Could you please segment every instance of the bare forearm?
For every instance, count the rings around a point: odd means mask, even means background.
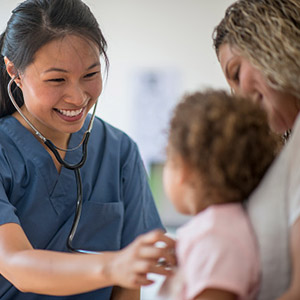
[[[17,288],[24,292],[28,292],[52,295],[71,295],[90,291],[108,286],[122,286],[131,289],[138,289],[143,285],[147,285],[153,282],[147,278],[147,273],[155,273],[163,275],[170,275],[171,271],[157,265],[157,261],[161,258],[165,259],[168,264],[173,265],[176,263],[175,257],[169,250],[174,248],[174,241],[167,237],[161,231],[154,231],[139,237],[132,243],[125,248],[121,250],[113,252],[105,252],[101,254],[77,254],[33,249],[22,229],[18,224],[11,223],[0,226],[0,273]],[[166,248],[162,249],[155,246],[158,241],[166,242]]]
[[[114,284],[112,280],[105,271],[110,267],[108,265],[112,258],[115,254],[109,252],[97,255],[76,254],[55,252],[42,250],[24,250],[12,256],[5,264],[7,268],[2,274],[19,289],[25,292],[29,292],[53,295],[68,295],[86,292]]]
[[[140,298],[140,289],[131,289],[123,288],[118,286],[114,286],[110,300],[139,300]]]

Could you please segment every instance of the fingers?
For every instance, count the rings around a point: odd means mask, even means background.
[[[176,265],[176,259],[174,254],[174,250],[169,248],[158,248],[155,246],[145,246],[140,248],[139,253],[139,257],[142,259],[146,259],[151,260],[157,264],[166,265]]]
[[[173,274],[171,267],[176,266],[175,250],[174,252],[175,245],[175,241],[165,235],[163,231],[156,230],[140,236],[136,240],[134,247],[135,264],[134,267],[135,271],[139,274],[155,273],[157,274],[169,276],[169,275]]]
[[[148,273],[153,273],[168,276],[174,273],[170,267],[176,265],[175,252],[174,250],[175,246],[175,241],[165,235],[163,231],[156,230],[140,236],[132,243],[118,253],[112,263],[111,269],[113,274],[114,279],[117,285],[126,286],[132,288],[138,288],[139,286],[152,284],[154,282],[146,278]]]
[[[143,235],[142,235],[137,239],[141,240],[139,241],[145,244],[154,244],[158,242],[163,242],[165,245],[165,247],[174,248],[176,243],[175,240],[165,235],[165,233],[161,230],[155,230],[153,231],[152,231]]]
[[[155,282],[154,281],[147,278],[147,275],[136,275],[134,279],[131,287],[134,288],[140,288],[142,286],[146,286],[151,284]]]
[[[166,260],[171,264],[176,264],[175,254],[175,244],[176,244],[175,240],[165,235],[164,231],[159,230],[155,230],[140,236],[136,240],[137,246],[139,250],[139,255],[141,258],[157,260],[160,258],[164,258]]]
[[[175,250],[175,240],[165,235],[164,231],[156,230],[140,236],[137,241],[138,245],[137,246],[139,251],[138,256],[143,259],[154,260],[152,261],[158,262],[158,260],[164,260],[166,264],[172,265],[176,265]]]
[[[167,268],[151,261],[144,260],[140,260],[136,262],[134,268],[136,273],[140,275],[145,275],[149,273],[153,273],[162,275],[169,276],[173,274],[173,270],[171,268]]]

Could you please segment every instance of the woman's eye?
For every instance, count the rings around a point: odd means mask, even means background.
[[[89,73],[84,76],[86,78],[90,78],[94,76],[100,72],[98,71],[96,72]]]
[[[236,71],[234,73],[232,78],[234,82],[235,81],[237,83],[239,83],[240,67],[238,67]]]
[[[52,78],[54,79],[50,79],[47,81],[52,82],[62,82],[65,80],[62,78]]]

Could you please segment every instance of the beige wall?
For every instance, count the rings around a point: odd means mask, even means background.
[[[227,87],[223,77],[212,47],[211,34],[214,27],[219,21],[223,15],[226,8],[233,0],[104,0],[85,0],[97,17],[108,43],[108,52],[111,64],[109,78],[101,99],[102,102],[98,108],[98,114],[108,121],[130,133],[132,130],[130,120],[130,112],[132,104],[132,89],[130,77],[135,70],[144,68],[159,69],[173,69],[181,75],[180,91],[193,90],[204,87]],[[20,1],[16,0],[0,0],[1,7],[0,14],[0,27],[3,31],[11,11]]]

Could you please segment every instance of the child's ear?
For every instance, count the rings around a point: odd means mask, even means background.
[[[13,62],[11,62],[5,55],[4,60],[6,67],[7,72],[11,78],[16,77],[14,81],[15,81],[15,82],[20,88],[20,79],[18,75],[18,73],[15,67]]]
[[[177,163],[179,171],[178,173],[177,171],[177,179],[179,184],[183,184],[188,183],[190,182],[193,175],[193,171],[190,165],[180,156],[178,156],[177,159]]]

